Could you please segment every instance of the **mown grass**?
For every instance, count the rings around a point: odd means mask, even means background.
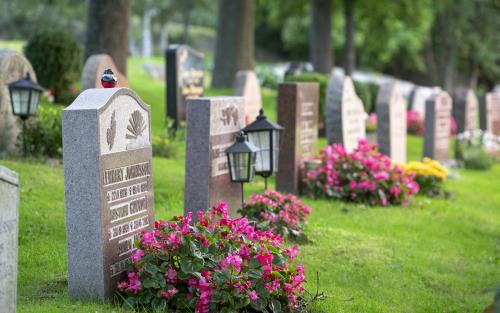
[[[492,295],[483,293],[484,288],[500,285],[500,165],[487,172],[459,171],[456,179],[448,181],[448,189],[456,194],[451,200],[416,197],[408,207],[394,208],[367,207],[333,201],[302,199],[314,209],[305,231],[312,242],[301,246],[300,262],[305,263],[308,280],[307,290],[316,291],[316,273],[319,273],[319,290],[327,295],[326,299],[312,305],[311,310],[321,312],[478,312],[491,302]],[[20,175],[21,193],[19,253],[18,312],[123,312],[118,306],[93,302],[73,302],[68,299],[63,172],[62,165],[51,165],[45,161],[8,158],[0,160],[0,164],[17,171]],[[166,218],[183,213],[184,153],[182,143],[176,159],[153,158],[156,218]],[[164,107],[164,83],[151,80],[141,68],[142,59],[131,59],[129,63],[129,79],[131,86],[152,108],[153,133],[160,132],[163,126]],[[265,112],[275,120],[275,92],[263,89]],[[410,137],[408,147],[409,159],[419,159],[422,151],[421,138]],[[246,186],[246,194],[263,191],[262,179]],[[207,95],[232,94],[231,90],[208,90]],[[322,139],[319,146],[324,146],[326,140]]]

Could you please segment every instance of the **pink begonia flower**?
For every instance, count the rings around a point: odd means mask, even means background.
[[[131,257],[132,262],[136,263],[140,262],[143,256],[144,256],[144,252],[142,251],[143,250],[137,249],[133,254]]]
[[[171,268],[169,268],[164,276],[167,282],[174,283],[176,281],[177,277],[177,273],[175,269]]]
[[[248,294],[248,295],[250,299],[250,300],[254,301],[258,299],[259,298],[258,293],[254,290],[252,291]]]
[[[221,261],[221,267],[225,269],[226,269],[230,266],[231,266],[239,272],[241,271],[241,267],[242,259],[239,255],[234,255],[230,253],[228,256]]]
[[[143,233],[143,234],[140,241],[144,244],[150,244],[154,242],[155,240],[155,235],[154,231],[152,232],[147,232]]]
[[[175,287],[173,288],[169,290],[168,289],[168,294],[170,297],[174,297],[178,292],[178,291]]]

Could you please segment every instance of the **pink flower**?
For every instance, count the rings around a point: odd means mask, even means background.
[[[136,263],[140,262],[143,256],[144,256],[144,252],[142,250],[138,249],[133,253],[133,254],[131,258],[132,262]]]
[[[169,298],[170,296],[171,298],[175,296],[178,292],[178,291],[175,287],[173,288],[169,290],[168,291]]]
[[[250,299],[250,300],[254,301],[258,299],[259,298],[258,293],[254,290],[252,291],[248,294],[248,295]]]
[[[225,269],[226,269],[230,266],[231,266],[239,272],[241,271],[241,267],[242,259],[239,255],[234,255],[230,253],[228,256],[221,261],[221,267]]]
[[[176,281],[177,277],[177,273],[175,269],[171,268],[169,268],[166,273],[164,277],[168,283],[174,283]]]
[[[155,233],[153,232],[144,232],[142,235],[141,239],[141,243],[146,244],[152,244],[155,240]]]

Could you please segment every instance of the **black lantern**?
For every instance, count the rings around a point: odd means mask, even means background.
[[[231,182],[240,182],[242,191],[242,208],[244,203],[244,196],[243,183],[252,181],[255,175],[255,167],[256,155],[258,151],[258,148],[248,141],[247,136],[242,131],[236,139],[235,143],[225,150],[228,158],[228,164]]]
[[[31,116],[36,115],[41,94],[45,89],[40,86],[31,80],[29,73],[27,73],[25,77],[8,85],[10,95],[13,115],[20,117],[23,121],[23,135],[24,137],[26,120]],[[23,137],[23,147],[24,155],[26,155],[26,143]]]
[[[263,108],[261,109],[256,120],[245,128],[243,130],[248,136],[250,142],[254,144],[260,150],[257,152],[256,163],[256,174],[265,178],[265,187],[267,190],[267,178],[269,177],[278,170],[279,144],[279,137],[280,133],[284,128],[277,124],[270,122],[264,114]]]

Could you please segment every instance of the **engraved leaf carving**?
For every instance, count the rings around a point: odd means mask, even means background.
[[[106,140],[110,150],[113,148],[115,136],[116,136],[116,123],[115,112],[114,110],[111,117],[110,126],[107,130],[106,136]]]
[[[144,119],[142,115],[139,110],[137,110],[132,113],[130,118],[129,119],[129,123],[127,127],[128,133],[126,134],[126,138],[129,139],[137,139],[137,137],[141,136],[144,131],[146,128],[146,124]]]

